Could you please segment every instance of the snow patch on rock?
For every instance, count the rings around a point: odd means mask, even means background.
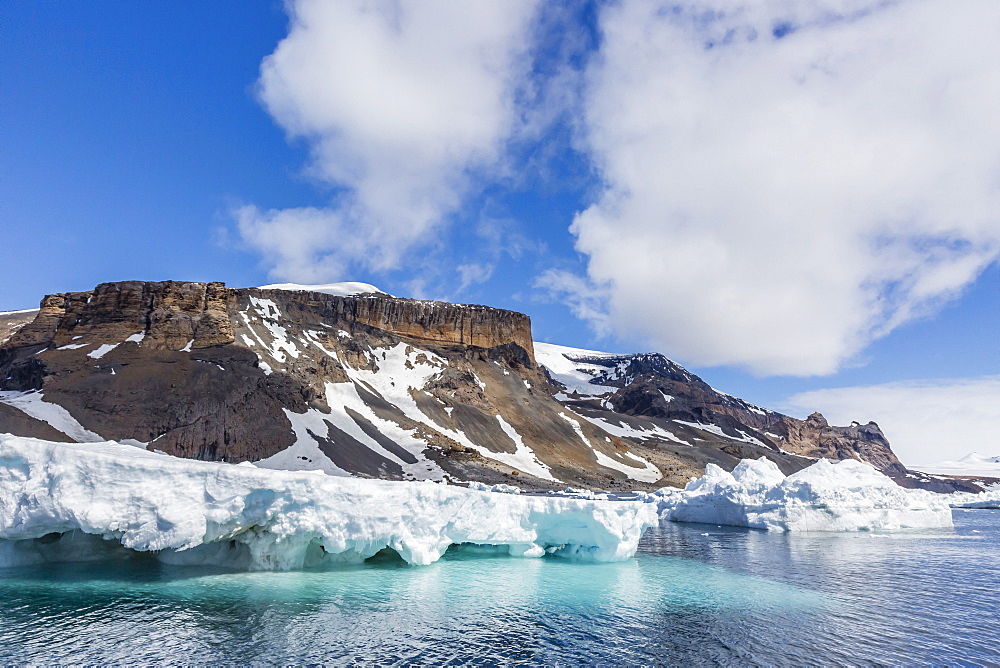
[[[87,352],[87,356],[94,359],[100,359],[109,352],[117,347],[120,344],[101,344],[98,348],[88,353]]]
[[[564,413],[559,413],[560,417],[567,421],[584,444],[593,451],[600,466],[621,472],[631,479],[643,482],[655,482],[663,477],[658,468],[651,463],[630,453],[623,453],[623,455],[636,462],[635,466],[623,463],[596,449],[583,432],[579,422]]]
[[[36,419],[44,422],[56,430],[79,442],[99,442],[105,440],[98,434],[86,429],[62,406],[44,400],[44,394],[40,391],[23,392],[9,391],[0,391],[0,403],[5,403]]]
[[[566,388],[568,393],[584,396],[604,396],[615,391],[616,388],[595,384],[591,382],[607,369],[602,366],[576,361],[571,357],[615,357],[611,354],[574,348],[539,342],[533,342],[536,361],[547,369],[551,377]],[[563,396],[564,400],[570,398]]]
[[[360,282],[339,282],[341,283],[308,285],[289,283],[271,284],[258,287],[263,290],[270,289],[274,290],[318,292],[343,297],[374,293],[389,294],[372,285]]]
[[[690,446],[689,442],[682,440],[671,432],[656,425],[650,425],[650,429],[639,429],[629,424],[622,418],[621,424],[617,425],[601,418],[589,416],[582,413],[573,412],[576,415],[612,435],[624,438],[649,439],[658,438]]]

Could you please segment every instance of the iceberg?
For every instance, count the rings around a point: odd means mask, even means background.
[[[757,460],[742,460],[730,474],[714,464],[707,464],[705,475],[688,483],[684,490],[663,489],[646,497],[656,500],[662,518],[677,522],[709,523],[781,531],[863,531],[911,528],[946,528],[953,527],[949,495],[902,488],[869,464],[850,459],[837,462],[824,459],[786,478],[772,461],[762,458]]]
[[[163,562],[175,564],[209,564],[252,570],[286,570],[345,562],[359,562],[389,547],[410,564],[427,565],[440,558],[451,545],[471,544],[489,546],[514,556],[535,557],[551,554],[598,561],[621,561],[634,555],[643,531],[658,522],[656,506],[642,501],[609,501],[504,493],[429,482],[402,482],[329,476],[321,472],[267,470],[248,463],[232,464],[186,460],[113,442],[66,444],[0,434],[0,567],[56,560],[103,558],[112,549],[152,553]]]

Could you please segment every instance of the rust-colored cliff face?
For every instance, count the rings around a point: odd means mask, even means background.
[[[524,314],[477,305],[462,305],[396,298],[381,294],[342,297],[312,292],[226,288],[223,283],[125,281],[101,284],[92,292],[65,293],[46,296],[34,321],[24,326],[10,341],[10,346],[27,346],[53,343],[57,346],[70,344],[76,337],[117,342],[136,334],[144,334],[144,348],[178,350],[189,346],[194,349],[233,343],[235,339],[233,320],[252,298],[272,300],[283,311],[293,310],[327,323],[340,323],[347,330],[358,324],[382,330],[419,343],[490,348],[513,343],[523,348],[533,362],[530,318]]]
[[[10,346],[27,346],[53,343],[58,346],[70,344],[74,337],[119,342],[132,335],[145,334],[145,347],[156,349],[180,349],[191,343],[192,347],[206,347],[234,342],[234,334],[227,307],[228,292],[222,283],[125,281],[98,285],[94,291],[48,295],[42,300],[39,312],[34,321],[23,327],[10,341]]]
[[[315,311],[326,323],[341,322],[347,327],[356,322],[423,344],[470,346],[482,348],[492,348],[513,343],[525,350],[532,361],[534,360],[530,318],[521,313],[479,305],[459,305],[441,302],[396,298],[381,294],[369,294],[352,297],[337,297],[322,293],[275,290],[246,289],[230,291],[240,303],[252,296],[270,299],[286,309],[293,304],[305,310]]]

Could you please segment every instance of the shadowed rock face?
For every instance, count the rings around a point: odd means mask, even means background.
[[[37,308],[36,310],[5,312],[0,312],[0,346],[5,343],[17,332],[22,328],[33,321],[38,312]]]
[[[606,356],[583,360],[599,371],[592,381],[608,390],[600,399],[566,396],[536,360],[528,316],[490,307],[401,299],[378,293],[341,297],[318,292],[227,288],[221,283],[127,281],[100,285],[92,291],[45,296],[37,314],[21,314],[6,343],[0,343],[0,390],[34,391],[35,409],[64,408],[80,427],[106,439],[131,440],[174,455],[208,460],[251,461],[277,468],[323,469],[328,472],[397,479],[461,479],[544,488],[572,485],[603,489],[650,489],[669,484],[681,486],[712,462],[730,470],[741,458],[767,456],[787,473],[806,467],[815,457],[860,458],[886,471],[906,474],[875,424],[832,427],[818,414],[802,422],[719,392],[660,354]],[[67,441],[66,434],[0,398],[0,431]]]

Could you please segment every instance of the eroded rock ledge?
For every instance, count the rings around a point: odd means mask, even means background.
[[[147,339],[145,346],[157,349],[179,349],[188,345],[194,349],[231,343],[235,341],[233,320],[251,298],[273,300],[284,311],[312,312],[327,323],[342,323],[347,327],[359,323],[425,344],[468,346],[492,348],[513,343],[521,347],[534,363],[530,318],[524,314],[480,305],[460,305],[438,302],[397,298],[380,293],[343,297],[316,292],[226,288],[224,283],[123,281],[98,285],[93,291],[47,295],[42,301],[37,317],[14,335],[8,344],[12,347],[70,344],[77,337],[98,340],[119,341],[141,332]]]

